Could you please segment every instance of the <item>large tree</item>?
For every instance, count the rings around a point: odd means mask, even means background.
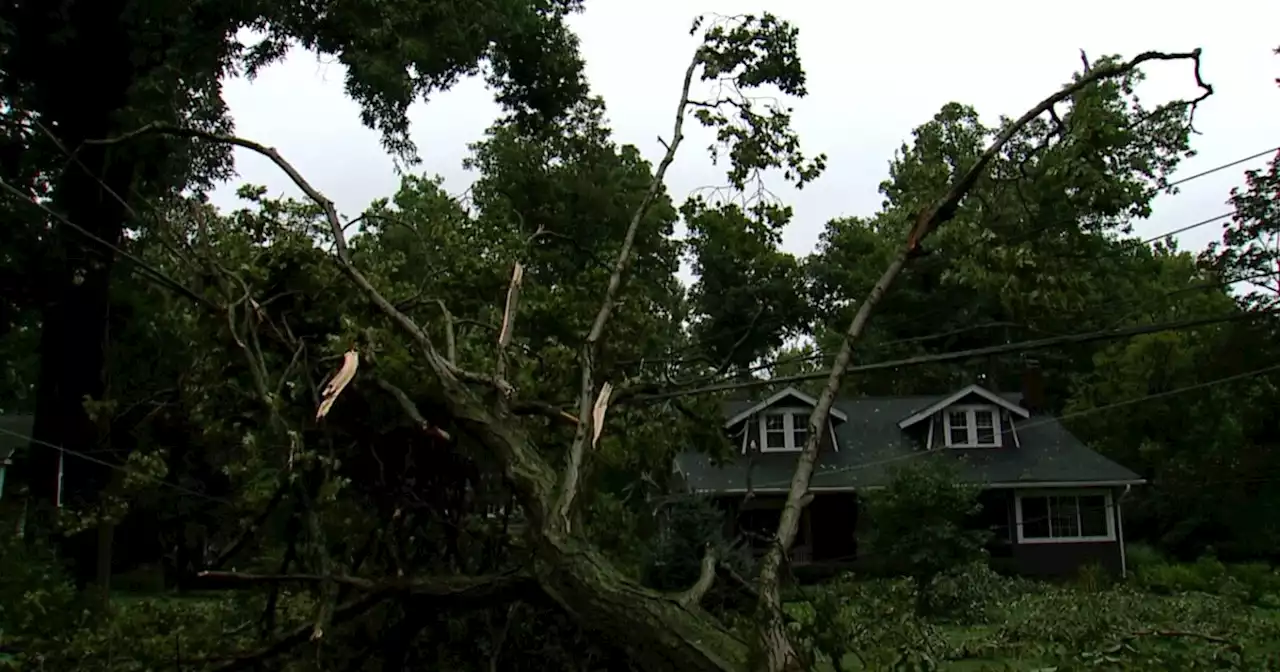
[[[1056,111],[1018,128],[957,210],[953,221],[922,254],[885,303],[885,315],[868,330],[863,356],[889,360],[1125,325],[1147,317],[1146,304],[1158,303],[1159,295],[1203,280],[1184,266],[1180,274],[1160,270],[1170,263],[1127,235],[1133,222],[1150,214],[1151,204],[1183,157],[1189,156],[1190,118],[1180,104],[1148,109],[1133,95],[1143,73],[1135,71],[1074,93]],[[881,211],[872,217],[829,221],[816,254],[805,263],[819,319],[817,338],[830,349],[839,341],[839,334],[914,221],[915,213],[944,188],[953,171],[973,166],[992,137],[1013,127],[1008,118],[993,126],[983,123],[975,109],[951,102],[913,133],[913,141],[900,149],[880,190],[886,196]],[[897,394],[930,393],[986,377],[993,387],[1016,384],[1017,357],[985,362],[964,362],[912,373],[860,376],[849,384],[864,393]],[[1087,351],[1044,355],[1053,358],[1051,388],[1056,404],[1064,400],[1067,374],[1089,364]],[[1094,67],[1116,62],[1105,58]]]
[[[110,311],[110,279],[126,232],[139,229],[148,201],[177,189],[207,185],[230,174],[229,147],[154,133],[127,143],[102,143],[157,123],[225,133],[233,126],[220,93],[222,78],[240,73],[251,75],[282,57],[295,45],[335,58],[347,68],[346,90],[361,105],[363,122],[381,131],[385,147],[403,159],[413,159],[406,112],[413,100],[442,90],[487,64],[486,75],[497,87],[499,99],[515,118],[532,123],[557,116],[585,91],[575,40],[563,20],[580,5],[574,0],[503,0],[477,12],[453,2],[397,3],[347,2],[319,6],[304,2],[198,2],[74,1],[56,5],[24,1],[6,4],[0,15],[6,45],[0,51],[0,89],[9,157],[4,168],[6,197],[48,198],[47,212],[28,210],[14,239],[23,241],[4,262],[19,269],[5,278],[39,312],[41,354],[34,435],[37,441],[118,459],[85,413],[84,400],[101,400],[104,392],[104,348]],[[56,451],[35,450],[19,466],[39,511],[47,511],[59,487]],[[68,463],[63,483],[67,501],[92,498],[105,483],[106,473],[84,461]],[[252,30],[252,44],[241,41]]]

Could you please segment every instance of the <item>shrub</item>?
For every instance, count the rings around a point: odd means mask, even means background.
[[[882,556],[887,563],[913,579],[917,588],[917,610],[923,614],[932,611],[930,592],[938,575],[984,557],[983,547],[990,533],[966,527],[969,518],[980,511],[976,489],[957,483],[954,471],[946,464],[932,460],[896,469],[886,487],[871,494],[867,501],[872,527],[869,543],[873,553]]]
[[[1161,551],[1152,545],[1140,542],[1125,543],[1125,556],[1127,568],[1130,572],[1137,573],[1148,567],[1165,564],[1167,560]]]
[[[1135,583],[1141,588],[1153,593],[1165,595],[1193,592],[1198,592],[1219,595],[1241,603],[1262,606],[1280,606],[1280,573],[1265,563],[1247,563],[1236,565],[1226,565],[1211,556],[1205,556],[1193,563],[1181,564],[1164,562],[1148,565],[1134,573]]]

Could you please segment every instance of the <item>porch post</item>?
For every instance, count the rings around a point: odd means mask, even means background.
[[[1125,486],[1125,488],[1115,502],[1115,519],[1117,530],[1117,539],[1120,551],[1121,567],[1121,579],[1127,578],[1127,559],[1123,527],[1122,503],[1125,495],[1128,493],[1131,486]]]

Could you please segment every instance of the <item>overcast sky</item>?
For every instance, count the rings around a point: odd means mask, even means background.
[[[796,104],[795,122],[806,148],[830,157],[824,177],[801,192],[776,190],[797,212],[783,243],[789,252],[811,251],[825,222],[838,216],[871,214],[881,204],[877,186],[896,147],[949,100],[974,105],[989,122],[1001,114],[1017,116],[1063,84],[1080,65],[1080,48],[1094,58],[1107,54],[1135,55],[1144,50],[1185,51],[1203,47],[1203,76],[1217,92],[1197,113],[1196,157],[1183,163],[1178,176],[1186,176],[1280,145],[1280,57],[1272,53],[1280,43],[1280,3],[1238,0],[1183,6],[1146,0],[1084,0],[1036,5],[1010,1],[841,3],[813,0],[767,3],[756,0],[653,0],[627,2],[588,0],[585,13],[574,18],[594,91],[605,97],[616,138],[638,146],[655,164],[662,151],[655,138],[668,135],[681,78],[695,44],[688,32],[691,19],[702,12],[729,14],[770,11],[798,25],[810,96]],[[225,92],[241,135],[276,147],[348,215],[361,211],[372,199],[391,195],[398,184],[391,161],[380,148],[377,134],[360,125],[357,106],[343,95],[342,68],[298,51],[251,82],[229,81]],[[460,167],[468,143],[479,139],[497,112],[481,82],[469,81],[411,110],[412,132],[424,160],[421,171],[444,176],[448,191],[461,194],[473,178]],[[1179,195],[1160,197],[1152,220],[1137,225],[1138,234],[1151,237],[1229,211],[1224,201],[1246,168],[1265,165],[1258,160],[1186,184]],[[703,150],[710,138],[691,133],[667,179],[677,201],[699,187],[724,181]],[[1197,92],[1187,63],[1152,64],[1140,95],[1150,105]],[[301,196],[275,168],[259,157],[238,153],[239,181],[267,185],[273,193]],[[1183,248],[1201,248],[1221,231],[1215,223],[1178,236]],[[235,205],[232,185],[214,195],[219,206]]]

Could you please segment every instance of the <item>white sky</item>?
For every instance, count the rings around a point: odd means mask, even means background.
[[[1203,76],[1217,91],[1197,113],[1196,157],[1183,163],[1179,175],[1186,176],[1280,145],[1280,57],[1272,53],[1280,43],[1280,3],[1234,0],[1182,7],[1146,0],[1090,0],[1038,5],[1012,1],[839,3],[828,0],[792,0],[786,4],[739,0],[654,0],[626,2],[588,0],[586,13],[574,18],[594,91],[605,98],[617,140],[637,145],[655,164],[662,151],[655,138],[668,135],[682,75],[695,44],[688,32],[693,16],[702,13],[738,14],[768,10],[798,25],[810,96],[796,103],[795,123],[807,150],[830,157],[825,175],[800,193],[781,189],[780,179],[770,184],[797,214],[783,241],[786,250],[801,254],[810,251],[829,218],[872,214],[882,201],[876,189],[897,146],[946,102],[973,104],[989,122],[1001,114],[1019,115],[1058,87],[1080,66],[1079,48],[1093,58],[1116,52],[1128,58],[1144,50],[1186,51],[1203,47]],[[391,195],[399,183],[375,133],[360,124],[357,107],[343,94],[341,66],[320,63],[314,55],[298,51],[251,82],[229,81],[225,92],[241,135],[274,146],[347,214],[357,213],[375,198]],[[473,178],[460,167],[467,148],[495,118],[496,108],[480,81],[469,81],[411,110],[412,132],[424,159],[421,172],[444,175],[448,191],[461,194]],[[1152,236],[1227,212],[1225,199],[1246,168],[1265,165],[1264,158],[1187,183],[1179,195],[1160,197],[1153,218],[1136,226],[1139,235]],[[722,183],[722,175],[705,154],[710,137],[691,132],[668,176],[668,189],[678,201],[698,187]],[[1197,93],[1188,63],[1152,64],[1140,96],[1151,105]],[[237,153],[241,181],[267,185],[272,193],[300,196],[283,175],[259,156]],[[1182,247],[1199,249],[1220,234],[1216,223],[1178,236]],[[224,207],[235,204],[232,184],[213,196]]]

